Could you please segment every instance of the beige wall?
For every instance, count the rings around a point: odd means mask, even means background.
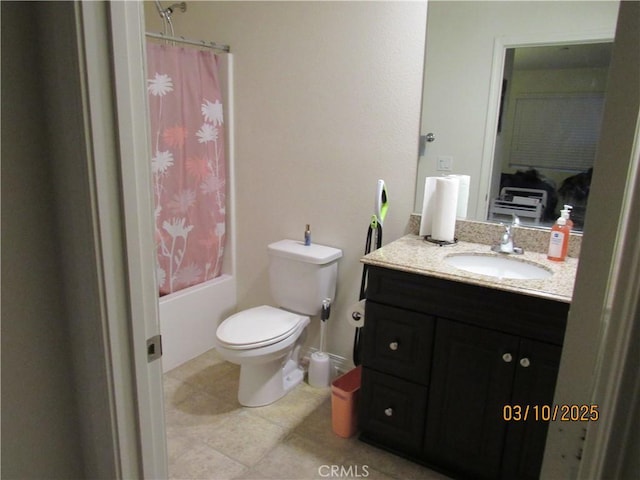
[[[54,160],[49,148],[45,112],[40,45],[44,44],[44,37],[38,37],[39,4],[35,2],[2,2],[2,307],[2,468],[2,478],[81,478],[84,473],[84,460],[80,436],[80,421],[78,417],[68,318],[63,302],[64,293],[60,256],[61,245],[57,240],[53,180]]]
[[[413,207],[426,20],[426,2],[189,2],[185,13],[177,12],[172,17],[177,35],[229,44],[234,55],[235,85],[238,294],[240,309],[269,302],[266,244],[282,238],[302,238],[305,224],[311,224],[312,241],[343,249],[344,255],[339,264],[338,292],[328,327],[328,350],[351,360],[353,329],[345,323],[348,306],[357,300],[362,269],[359,259],[363,253],[367,228],[372,213],[377,179],[385,179],[390,199],[390,210],[384,226],[384,244],[403,235]],[[153,2],[145,2],[147,30],[161,31],[161,22]],[[318,346],[319,321],[312,322],[309,345]]]
[[[485,194],[480,192],[482,162],[495,37],[538,38],[545,35],[570,35],[586,32],[614,31],[617,16],[618,2],[610,1],[497,2],[473,1],[430,1],[426,45],[425,87],[422,112],[422,133],[435,132],[436,141],[428,145],[424,156],[420,158],[416,186],[416,211],[421,211],[425,177],[440,174],[436,170],[437,155],[453,156],[454,173],[471,175],[469,217],[485,219],[485,205],[477,200]]]

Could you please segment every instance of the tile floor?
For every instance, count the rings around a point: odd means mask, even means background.
[[[304,382],[278,402],[265,407],[247,408],[239,405],[236,398],[239,372],[239,367],[224,361],[212,350],[165,374],[164,379],[166,420],[170,478],[219,480],[228,479],[292,479],[355,478],[382,479],[422,479],[445,480],[445,476],[359,441],[356,437],[345,439],[334,434],[331,428],[331,406],[330,389],[315,389]],[[332,466],[343,467],[342,473],[330,474]]]

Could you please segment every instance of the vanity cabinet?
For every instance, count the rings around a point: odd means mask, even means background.
[[[359,422],[362,440],[440,469],[459,478],[518,479],[538,478],[549,424],[542,421],[504,421],[504,405],[550,405],[552,401],[569,305],[565,303],[410,273],[370,266],[368,275],[366,319],[362,334],[362,361],[363,367]]]

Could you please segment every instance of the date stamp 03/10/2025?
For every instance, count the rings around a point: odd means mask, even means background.
[[[548,422],[548,421],[577,422],[598,421],[600,413],[598,404],[566,404],[544,405],[521,405],[515,404],[511,405],[507,404],[502,408],[502,420],[510,422],[522,422],[530,420]]]

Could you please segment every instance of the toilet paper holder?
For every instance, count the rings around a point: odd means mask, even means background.
[[[355,303],[350,309],[350,317],[347,318],[348,323],[357,328],[363,327],[365,322],[365,308],[366,300],[363,299]]]

